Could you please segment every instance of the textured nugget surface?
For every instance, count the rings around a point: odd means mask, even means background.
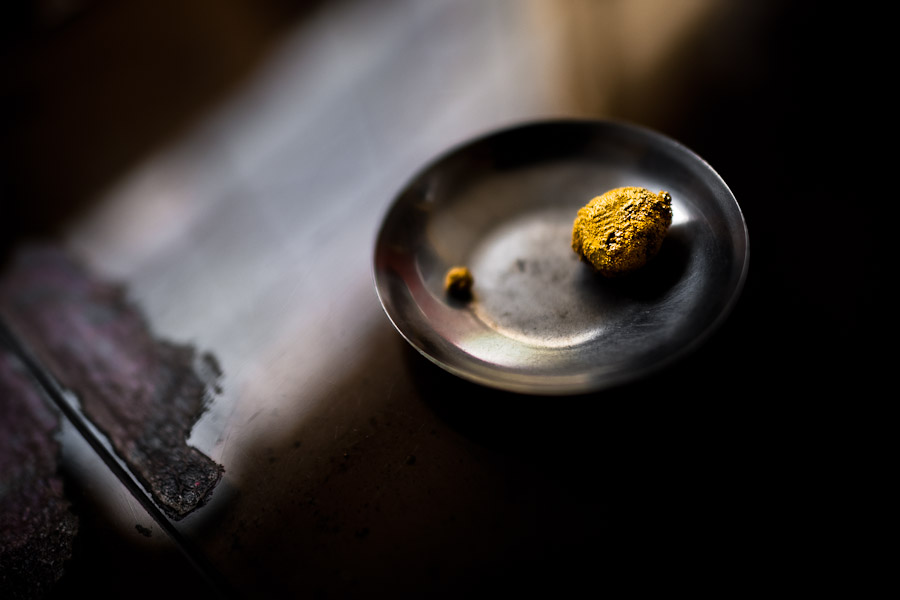
[[[661,190],[657,195],[642,187],[623,187],[611,190],[593,199],[578,211],[573,225],[572,240],[573,250],[603,275],[611,277],[631,272],[645,265],[659,250],[672,221],[671,195]]]

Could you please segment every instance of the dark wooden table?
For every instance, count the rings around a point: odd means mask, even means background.
[[[3,227],[7,251],[32,234],[50,235],[102,277],[122,283],[160,337],[211,351],[222,367],[221,392],[194,427],[189,443],[226,469],[208,504],[176,523],[139,501],[65,419],[60,436],[67,487],[81,522],[73,557],[56,591],[146,597],[204,594],[210,589],[252,597],[458,597],[476,590],[503,593],[643,588],[768,590],[785,574],[798,586],[842,550],[842,490],[859,483],[849,463],[858,415],[845,401],[870,398],[868,329],[883,290],[873,222],[845,215],[861,173],[849,160],[847,111],[835,112],[857,63],[834,45],[814,43],[844,32],[846,17],[803,2],[724,3],[387,0],[308,3],[294,11],[279,3],[200,3],[99,2],[7,45],[9,124],[3,147],[9,216]],[[626,120],[664,132],[697,152],[724,177],[742,206],[750,234],[751,262],[744,294],[727,322],[702,348],[676,365],[635,384],[585,396],[548,398],[497,392],[461,381],[432,365],[404,342],[386,318],[373,289],[372,252],[379,221],[399,188],[431,158],[477,134],[526,120],[568,116]]]

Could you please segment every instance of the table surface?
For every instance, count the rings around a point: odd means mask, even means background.
[[[839,362],[818,343],[849,339],[861,328],[878,292],[868,238],[857,240],[858,256],[837,253],[827,261],[802,263],[811,235],[832,222],[817,208],[839,206],[833,183],[819,180],[839,159],[810,151],[808,141],[822,126],[805,112],[833,63],[800,42],[838,20],[821,14],[810,24],[801,3],[611,2],[369,0],[308,4],[293,13],[280,4],[239,3],[211,12],[211,4],[85,2],[83,11],[6,54],[19,61],[20,85],[43,102],[13,131],[12,188],[24,198],[11,213],[25,234],[49,232],[102,276],[122,283],[159,336],[213,352],[223,369],[222,391],[194,427],[189,443],[226,468],[209,503],[182,521],[162,523],[111,473],[71,424],[62,423],[63,463],[80,506],[81,540],[58,591],[112,594],[126,586],[142,598],[177,589],[186,596],[214,590],[240,596],[456,596],[471,590],[562,592],[621,581],[710,585],[718,578],[757,576],[746,585],[766,589],[772,575],[757,562],[760,546],[776,564],[790,559],[790,550],[770,540],[784,531],[785,511],[811,510],[793,523],[804,532],[820,509],[806,505],[797,475],[815,487],[824,466],[806,462],[804,449],[821,438],[806,427],[838,409],[818,403],[810,376]],[[635,384],[578,397],[537,397],[493,391],[455,378],[424,359],[392,328],[373,289],[372,260],[377,226],[398,190],[430,159],[476,135],[524,121],[558,117],[613,118],[656,129],[693,149],[724,177],[740,203],[750,231],[750,272],[742,299],[717,333],[688,358]],[[825,298],[822,283],[837,270],[845,282]],[[849,372],[865,362],[850,356],[838,365]]]

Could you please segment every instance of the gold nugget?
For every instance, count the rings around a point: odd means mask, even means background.
[[[672,220],[671,195],[662,190],[657,195],[642,187],[624,187],[611,190],[593,199],[578,211],[573,226],[572,241],[573,250],[603,275],[611,277],[631,272],[643,266],[658,252]]]
[[[450,269],[445,276],[445,290],[452,296],[461,299],[467,299],[471,297],[471,291],[474,281],[474,279],[469,269],[463,266],[458,266]]]

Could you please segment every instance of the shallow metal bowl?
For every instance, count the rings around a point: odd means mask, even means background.
[[[639,378],[693,349],[724,319],[741,292],[748,268],[748,236],[741,210],[727,185],[708,164],[682,145],[657,133],[628,124],[602,121],[563,120],[531,123],[488,134],[448,152],[423,169],[401,192],[385,216],[375,247],[374,274],[377,293],[386,313],[402,336],[428,359],[460,377],[499,389],[534,394],[569,394],[593,391]],[[614,187],[639,186],[672,194],[673,223],[658,255],[642,269],[626,277],[607,279],[596,273],[571,250],[571,229],[577,210],[592,198]],[[475,277],[471,300],[455,300],[444,291],[444,274],[455,265],[466,265]]]

